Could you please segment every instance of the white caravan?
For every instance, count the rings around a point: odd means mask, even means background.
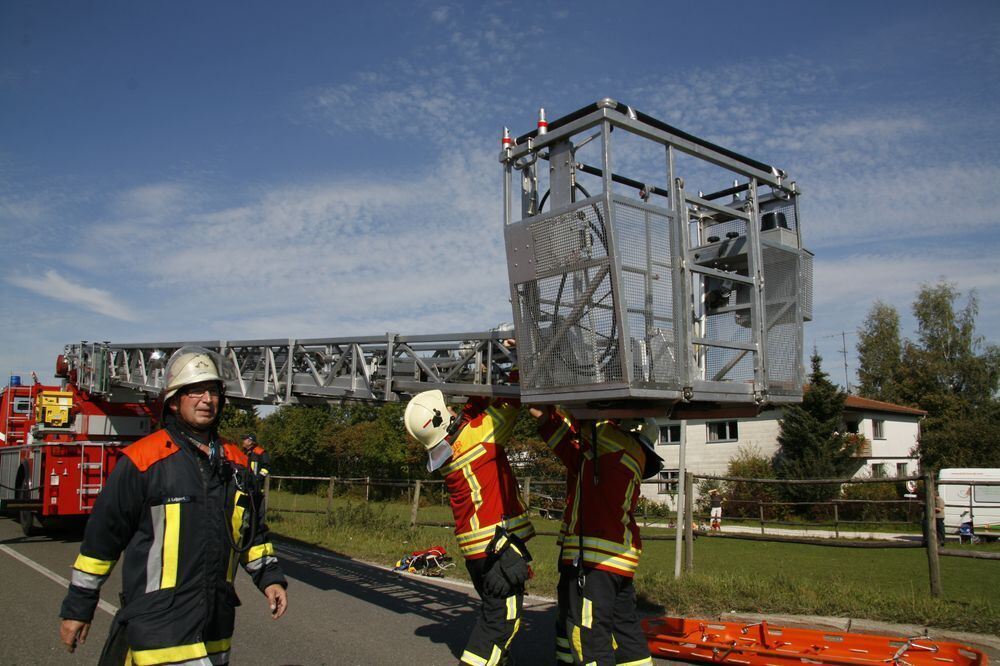
[[[947,534],[952,535],[958,533],[963,523],[971,522],[976,535],[981,538],[989,537],[1000,538],[1000,485],[939,484],[938,490],[945,503],[945,524]],[[1000,482],[1000,468],[951,468],[939,470],[939,481],[983,481]]]

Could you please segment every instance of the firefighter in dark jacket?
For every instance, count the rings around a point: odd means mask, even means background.
[[[186,347],[174,353],[166,365],[161,430],[127,447],[110,475],[90,518],[61,611],[60,638],[70,652],[86,639],[102,587],[123,551],[122,574],[122,607],[115,618],[99,664],[206,666],[228,664],[238,598],[232,585],[238,564],[242,565],[265,596],[273,618],[280,618],[287,609],[286,585],[261,515],[255,510],[256,478],[247,468],[247,458],[237,445],[220,440],[216,429],[224,403],[223,360],[218,355],[199,347]]]
[[[242,442],[243,452],[247,456],[249,469],[257,476],[259,483],[263,484],[264,477],[268,476],[270,469],[270,459],[269,455],[263,447],[259,445],[256,436],[251,433],[243,435]]]

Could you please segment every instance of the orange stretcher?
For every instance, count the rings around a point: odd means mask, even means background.
[[[981,651],[961,644],[939,641],[923,636],[908,638],[773,626],[765,622],[751,624],[681,618],[664,617],[642,621],[652,657],[744,666],[787,666],[791,664],[831,664],[841,666],[872,666],[878,664],[892,664],[900,666],[988,666],[988,657]]]

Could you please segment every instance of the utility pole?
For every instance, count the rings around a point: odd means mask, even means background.
[[[842,348],[841,352],[843,357],[845,378],[846,393],[851,394],[851,387],[849,378],[847,357],[846,338],[846,332],[841,330],[842,344]]]
[[[826,339],[838,337],[841,337],[842,341],[842,346],[839,352],[843,358],[843,365],[845,376],[845,390],[849,395],[851,392],[851,385],[849,376],[848,359],[846,343],[846,331],[843,331],[825,336],[820,339]]]

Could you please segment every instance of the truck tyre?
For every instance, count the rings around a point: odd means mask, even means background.
[[[21,510],[19,513],[19,521],[23,535],[26,536],[31,536],[34,532],[35,523],[34,512],[27,510]]]

